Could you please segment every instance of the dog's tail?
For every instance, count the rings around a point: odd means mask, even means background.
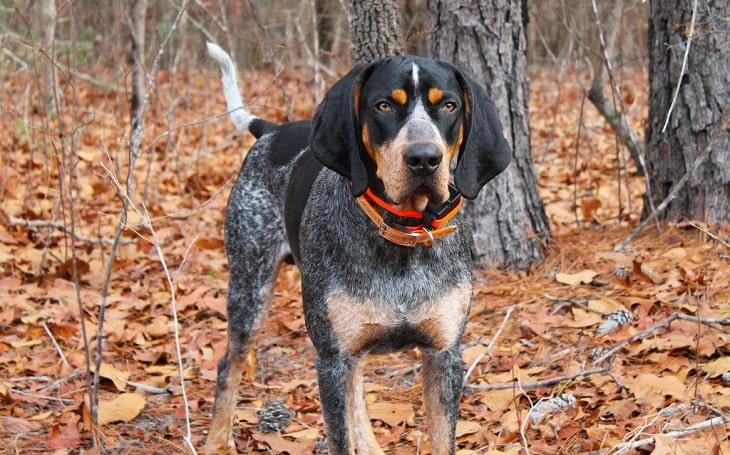
[[[211,42],[207,42],[207,48],[210,55],[220,66],[222,73],[221,79],[228,110],[232,121],[237,129],[250,132],[257,138],[276,127],[276,124],[260,119],[248,111],[243,103],[237,80],[237,71],[234,63],[228,54],[221,47],[216,44]]]

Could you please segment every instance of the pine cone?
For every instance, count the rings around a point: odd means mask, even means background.
[[[263,408],[257,411],[259,422],[256,429],[262,433],[271,433],[284,430],[291,422],[295,414],[292,410],[288,408],[284,401],[280,399],[267,401]]]

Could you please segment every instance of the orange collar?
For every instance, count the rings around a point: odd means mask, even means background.
[[[416,211],[399,211],[393,205],[374,195],[369,188],[360,196],[356,199],[362,211],[375,225],[383,237],[392,242],[404,246],[414,246],[420,244],[431,248],[437,240],[447,236],[457,230],[456,226],[447,224],[458,212],[462,205],[463,198],[454,187],[450,185],[451,196],[447,202],[437,210],[432,219],[428,220],[424,213]],[[405,226],[394,223],[389,224],[375,208],[373,204],[398,217],[417,221],[418,225],[414,226]]]

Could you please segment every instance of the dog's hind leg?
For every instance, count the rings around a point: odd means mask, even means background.
[[[253,189],[244,189],[237,183],[228,206],[226,225],[226,245],[230,271],[227,301],[228,339],[226,352],[219,362],[213,416],[205,448],[207,454],[235,454],[236,450],[232,435],[232,423],[237,396],[237,391],[253,339],[263,324],[268,309],[273,299],[273,290],[280,265],[288,252],[281,220],[272,197],[252,197]]]

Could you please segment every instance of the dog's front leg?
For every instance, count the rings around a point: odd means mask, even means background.
[[[320,393],[320,399],[327,432],[327,437],[330,455],[379,455],[383,453],[373,435],[366,409],[360,364],[360,359],[349,356],[341,352],[324,355],[318,355],[316,363]]]
[[[459,404],[463,386],[463,375],[461,355],[457,343],[454,347],[443,351],[424,350],[423,357],[423,389],[428,421],[432,455],[453,455],[455,451],[455,432],[458,415]]]
[[[348,406],[350,417],[350,439],[351,443],[356,449],[358,455],[383,455],[384,453],[380,447],[374,435],[368,414],[366,405],[362,371],[362,366],[363,362],[358,362],[347,388],[353,391],[348,393]]]
[[[348,404],[352,391],[347,387],[357,368],[356,361],[342,353],[318,354],[316,361],[321,406],[326,428],[330,455],[349,455],[351,451],[350,428]]]

